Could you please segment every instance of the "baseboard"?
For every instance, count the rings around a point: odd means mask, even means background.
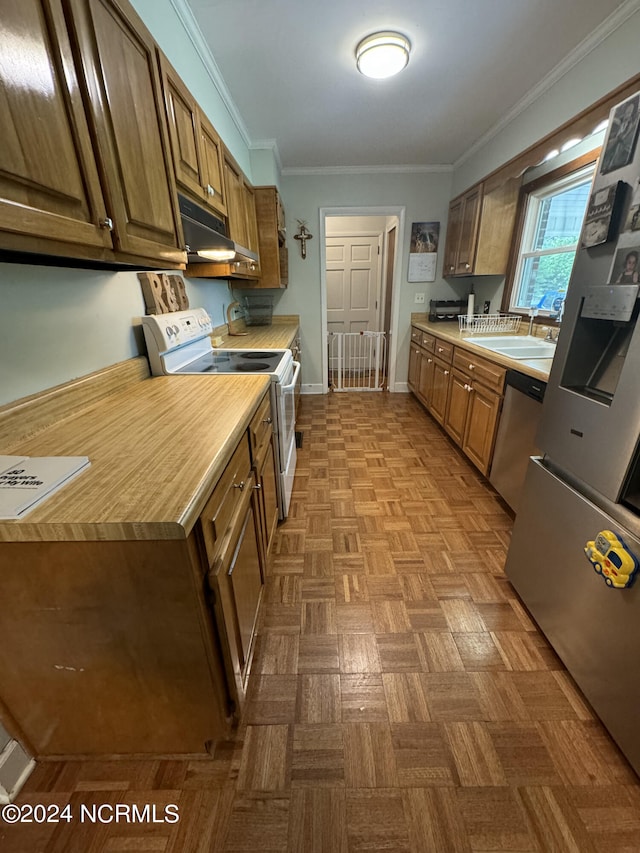
[[[35,766],[36,761],[29,757],[20,745],[15,740],[11,740],[5,747],[0,755],[0,804],[6,804],[12,801],[17,794]]]
[[[323,394],[327,393],[322,384],[318,383],[319,384],[301,384],[301,394]]]

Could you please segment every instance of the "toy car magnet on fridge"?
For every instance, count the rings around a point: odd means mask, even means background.
[[[601,575],[608,586],[621,589],[632,585],[638,566],[638,561],[628,548],[620,536],[608,530],[603,530],[596,536],[595,540],[588,541],[584,549],[586,555],[596,572]]]

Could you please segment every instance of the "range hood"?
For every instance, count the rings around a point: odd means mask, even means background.
[[[213,263],[230,264],[241,262],[258,263],[258,255],[245,247],[240,246],[227,236],[225,223],[207,210],[179,193],[178,196],[183,232],[187,250],[189,264],[205,263],[209,264]]]

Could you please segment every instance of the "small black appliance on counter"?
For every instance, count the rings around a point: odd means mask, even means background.
[[[459,316],[467,314],[468,302],[465,300],[430,300],[429,307],[429,321],[451,321],[456,320]]]

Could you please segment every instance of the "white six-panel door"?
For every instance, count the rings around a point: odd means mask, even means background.
[[[380,261],[378,236],[366,236],[360,237],[340,236],[326,238],[326,280],[327,302],[327,327],[329,332],[347,332],[378,331],[378,324],[380,297]]]

